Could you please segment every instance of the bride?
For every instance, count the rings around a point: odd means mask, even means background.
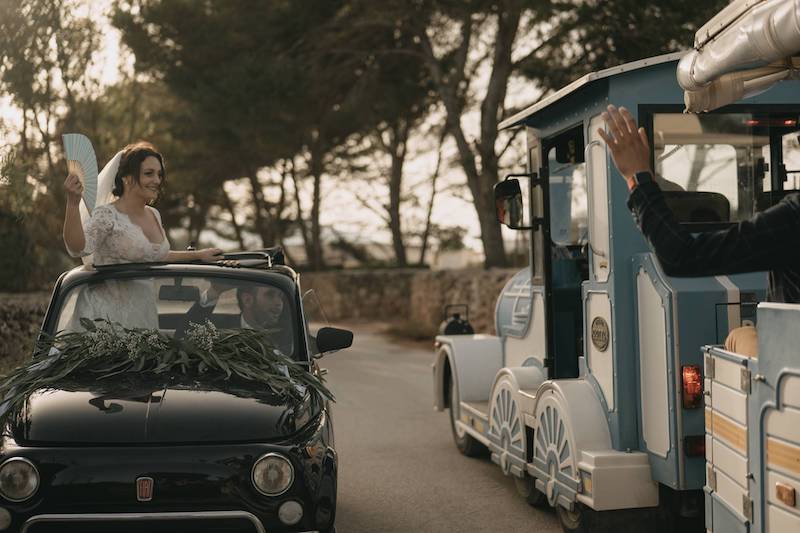
[[[171,251],[158,210],[147,204],[156,200],[166,176],[162,156],[150,143],[140,142],[127,146],[114,157],[98,175],[96,206],[91,213],[81,201],[84,187],[77,175],[68,175],[64,183],[67,199],[63,236],[67,251],[73,257],[82,257],[85,264],[101,265],[163,261],[168,262],[196,261],[211,262],[221,258],[222,249],[210,248],[194,251]],[[153,283],[145,280],[108,280],[93,286],[86,287],[79,293],[70,330],[76,330],[80,318],[102,318],[131,327],[158,328]]]

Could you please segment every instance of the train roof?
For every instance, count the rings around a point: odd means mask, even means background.
[[[564,98],[589,85],[602,79],[609,78],[633,71],[669,62],[677,61],[687,52],[681,51],[647,58],[594,72],[589,73],[551,94],[546,96],[523,110],[502,121],[499,126],[501,130],[518,126],[540,111],[556,103]]]

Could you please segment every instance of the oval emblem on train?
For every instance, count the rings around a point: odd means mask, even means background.
[[[609,327],[604,318],[601,317],[597,317],[593,319],[591,326],[591,339],[593,344],[599,351],[603,352],[607,350],[610,338]]]

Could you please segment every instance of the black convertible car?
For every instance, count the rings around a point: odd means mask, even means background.
[[[24,404],[6,415],[0,451],[0,531],[31,533],[58,532],[176,531],[187,532],[333,532],[336,508],[337,466],[329,401],[315,389],[297,385],[298,393],[287,397],[252,379],[205,380],[202,374],[171,373],[156,376],[126,372],[100,380],[91,375],[71,374],[55,385],[29,394]],[[309,374],[319,376],[318,356],[351,346],[352,332],[318,325],[309,315],[316,301],[301,297],[298,275],[289,267],[273,264],[273,255],[259,252],[226,256],[239,264],[147,264],[75,269],[61,276],[56,285],[42,326],[45,333],[81,330],[81,318],[108,318],[130,327],[156,327],[165,339],[188,335],[196,321],[214,324],[223,330],[268,328],[279,350]],[[102,358],[101,347],[85,356]]]

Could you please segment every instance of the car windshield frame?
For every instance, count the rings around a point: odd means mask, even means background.
[[[282,292],[288,302],[289,319],[292,325],[292,340],[295,348],[291,358],[301,364],[308,364],[311,360],[307,342],[305,322],[302,318],[302,308],[299,301],[298,288],[295,280],[283,272],[242,268],[234,269],[206,265],[162,264],[113,265],[99,268],[81,267],[63,274],[57,282],[42,324],[42,332],[53,335],[62,312],[71,294],[89,284],[111,280],[127,280],[160,278],[211,279],[236,283],[250,283],[274,287]]]

